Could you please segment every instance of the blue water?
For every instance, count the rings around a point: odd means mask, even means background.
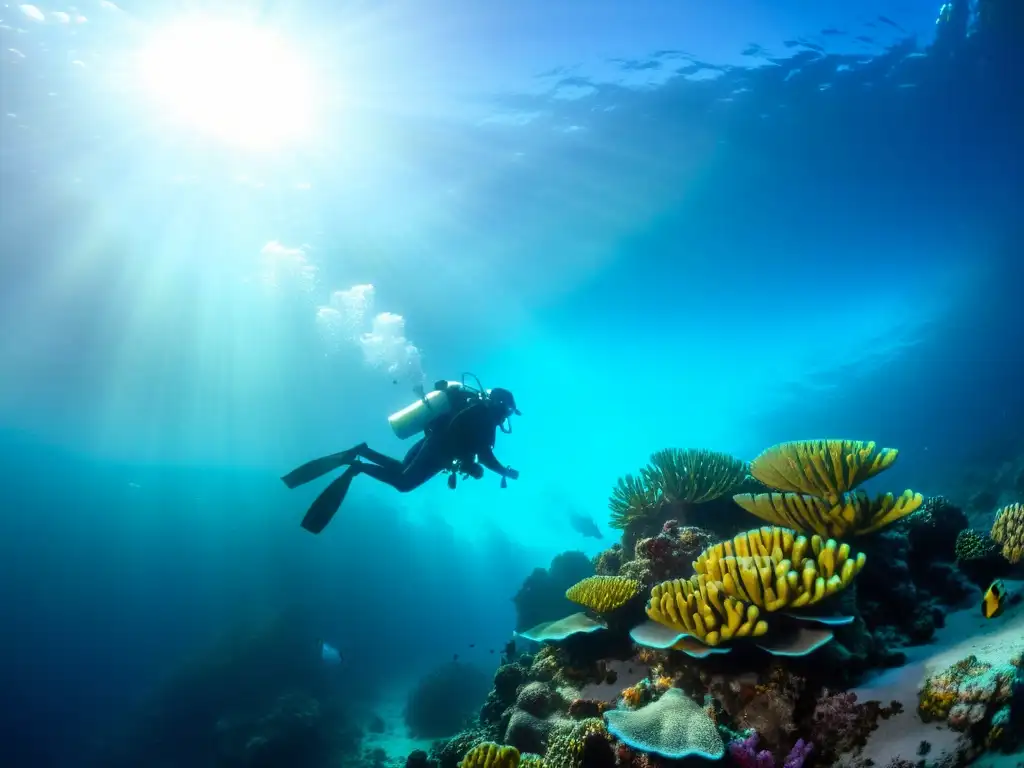
[[[978,35],[935,44],[937,2],[774,2],[589,2],[490,4],[438,0],[429,2],[251,4],[250,14],[303,52],[315,77],[313,127],[299,138],[255,150],[168,119],[134,81],[136,54],[187,12],[174,3],[0,8],[0,466],[4,467],[0,527],[1,694],[5,766],[69,766],[109,739],[157,681],[236,622],[290,609],[346,658],[338,682],[366,707],[454,656],[490,671],[516,620],[511,598],[530,572],[567,548],[593,555],[610,542],[606,501],[615,480],[664,446],[716,448],[748,459],[779,440],[836,436],[875,440],[902,450],[887,484],[964,497],[966,471],[1004,459],[1024,442],[1024,365],[1021,58],[1012,38]],[[523,475],[503,491],[493,475],[450,492],[439,479],[407,497],[358,480],[337,520],[319,537],[297,525],[318,487],[288,492],[277,479],[297,463],[363,441],[399,457],[406,448],[389,433],[385,416],[413,400],[412,386],[466,372],[514,391],[523,413],[495,452]],[[582,539],[568,524],[573,511],[594,516],[606,539]],[[371,283],[373,306],[349,292]]]

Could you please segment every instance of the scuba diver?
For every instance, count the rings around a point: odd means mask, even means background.
[[[415,490],[440,473],[449,471],[448,486],[453,490],[456,485],[456,474],[481,479],[486,468],[501,476],[501,488],[507,487],[507,479],[518,479],[519,472],[497,460],[493,450],[498,429],[507,434],[511,432],[510,415],[521,415],[510,390],[500,388],[484,390],[476,379],[476,388],[465,385],[466,374],[461,382],[438,380],[433,391],[426,393],[420,387],[418,400],[388,418],[395,435],[404,440],[422,432],[423,436],[411,447],[402,460],[387,456],[361,443],[347,450],[309,461],[281,478],[289,490],[305,484],[347,464],[347,469],[327,486],[311,505],[302,522],[302,527],[314,534],[321,532],[335,515],[346,495],[353,479],[360,474],[365,474],[402,492]]]

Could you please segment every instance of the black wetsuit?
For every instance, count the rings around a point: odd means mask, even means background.
[[[509,470],[496,459],[493,451],[499,422],[485,400],[469,403],[454,416],[443,416],[431,423],[422,438],[413,445],[401,461],[371,449],[364,443],[343,452],[312,461],[281,478],[290,489],[304,484],[346,464],[351,466],[327,486],[310,507],[302,523],[303,528],[318,534],[330,521],[344,499],[353,478],[360,474],[366,474],[403,492],[415,490],[442,471],[461,465],[467,466],[478,463],[504,477]]]

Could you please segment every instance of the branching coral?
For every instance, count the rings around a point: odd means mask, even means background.
[[[747,474],[745,463],[727,454],[707,450],[689,449],[665,449],[653,454],[648,465],[636,476],[628,474],[619,479],[610,500],[611,526],[621,529],[630,529],[653,521],[659,525],[662,521],[657,519],[673,505],[705,503],[726,495],[742,483]]]
[[[992,539],[998,544],[1002,545],[1002,554],[1012,564],[1018,563],[1024,556],[1024,505],[1017,503],[1005,507],[998,511],[991,532]]]
[[[914,512],[925,501],[921,495],[908,490],[898,497],[890,493],[873,498],[854,490],[856,486],[892,465],[899,453],[894,449],[877,449],[875,443],[845,440],[819,440],[782,443],[766,450],[751,463],[751,474],[767,486],[777,489],[782,493],[747,493],[735,495],[733,500],[745,510],[771,523],[822,536],[840,538],[874,532]]]
[[[848,545],[814,535],[809,539],[785,528],[774,526],[751,530],[707,549],[694,564],[695,571],[721,586],[726,595],[769,611],[799,608],[816,603],[848,586],[863,566],[866,558],[863,553],[853,553]]]
[[[642,586],[639,581],[621,576],[592,576],[577,583],[566,591],[566,597],[570,600],[587,608],[599,614],[609,613],[623,606],[639,594]]]
[[[661,583],[654,587],[647,608],[647,615],[655,622],[690,636],[709,646],[716,646],[735,637],[760,636],[767,631],[767,624],[759,619],[759,612],[756,606],[746,604],[724,593],[721,585],[701,573],[685,581],[678,579]]]

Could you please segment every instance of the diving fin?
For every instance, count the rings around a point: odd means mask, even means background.
[[[281,478],[288,488],[292,489],[310,482],[346,464],[350,464],[356,457],[352,449],[342,452],[322,457],[306,463],[295,469]]]
[[[332,519],[338,510],[346,495],[353,479],[358,473],[358,466],[352,466],[330,483],[311,505],[302,521],[301,526],[308,531],[314,534],[320,533]]]

